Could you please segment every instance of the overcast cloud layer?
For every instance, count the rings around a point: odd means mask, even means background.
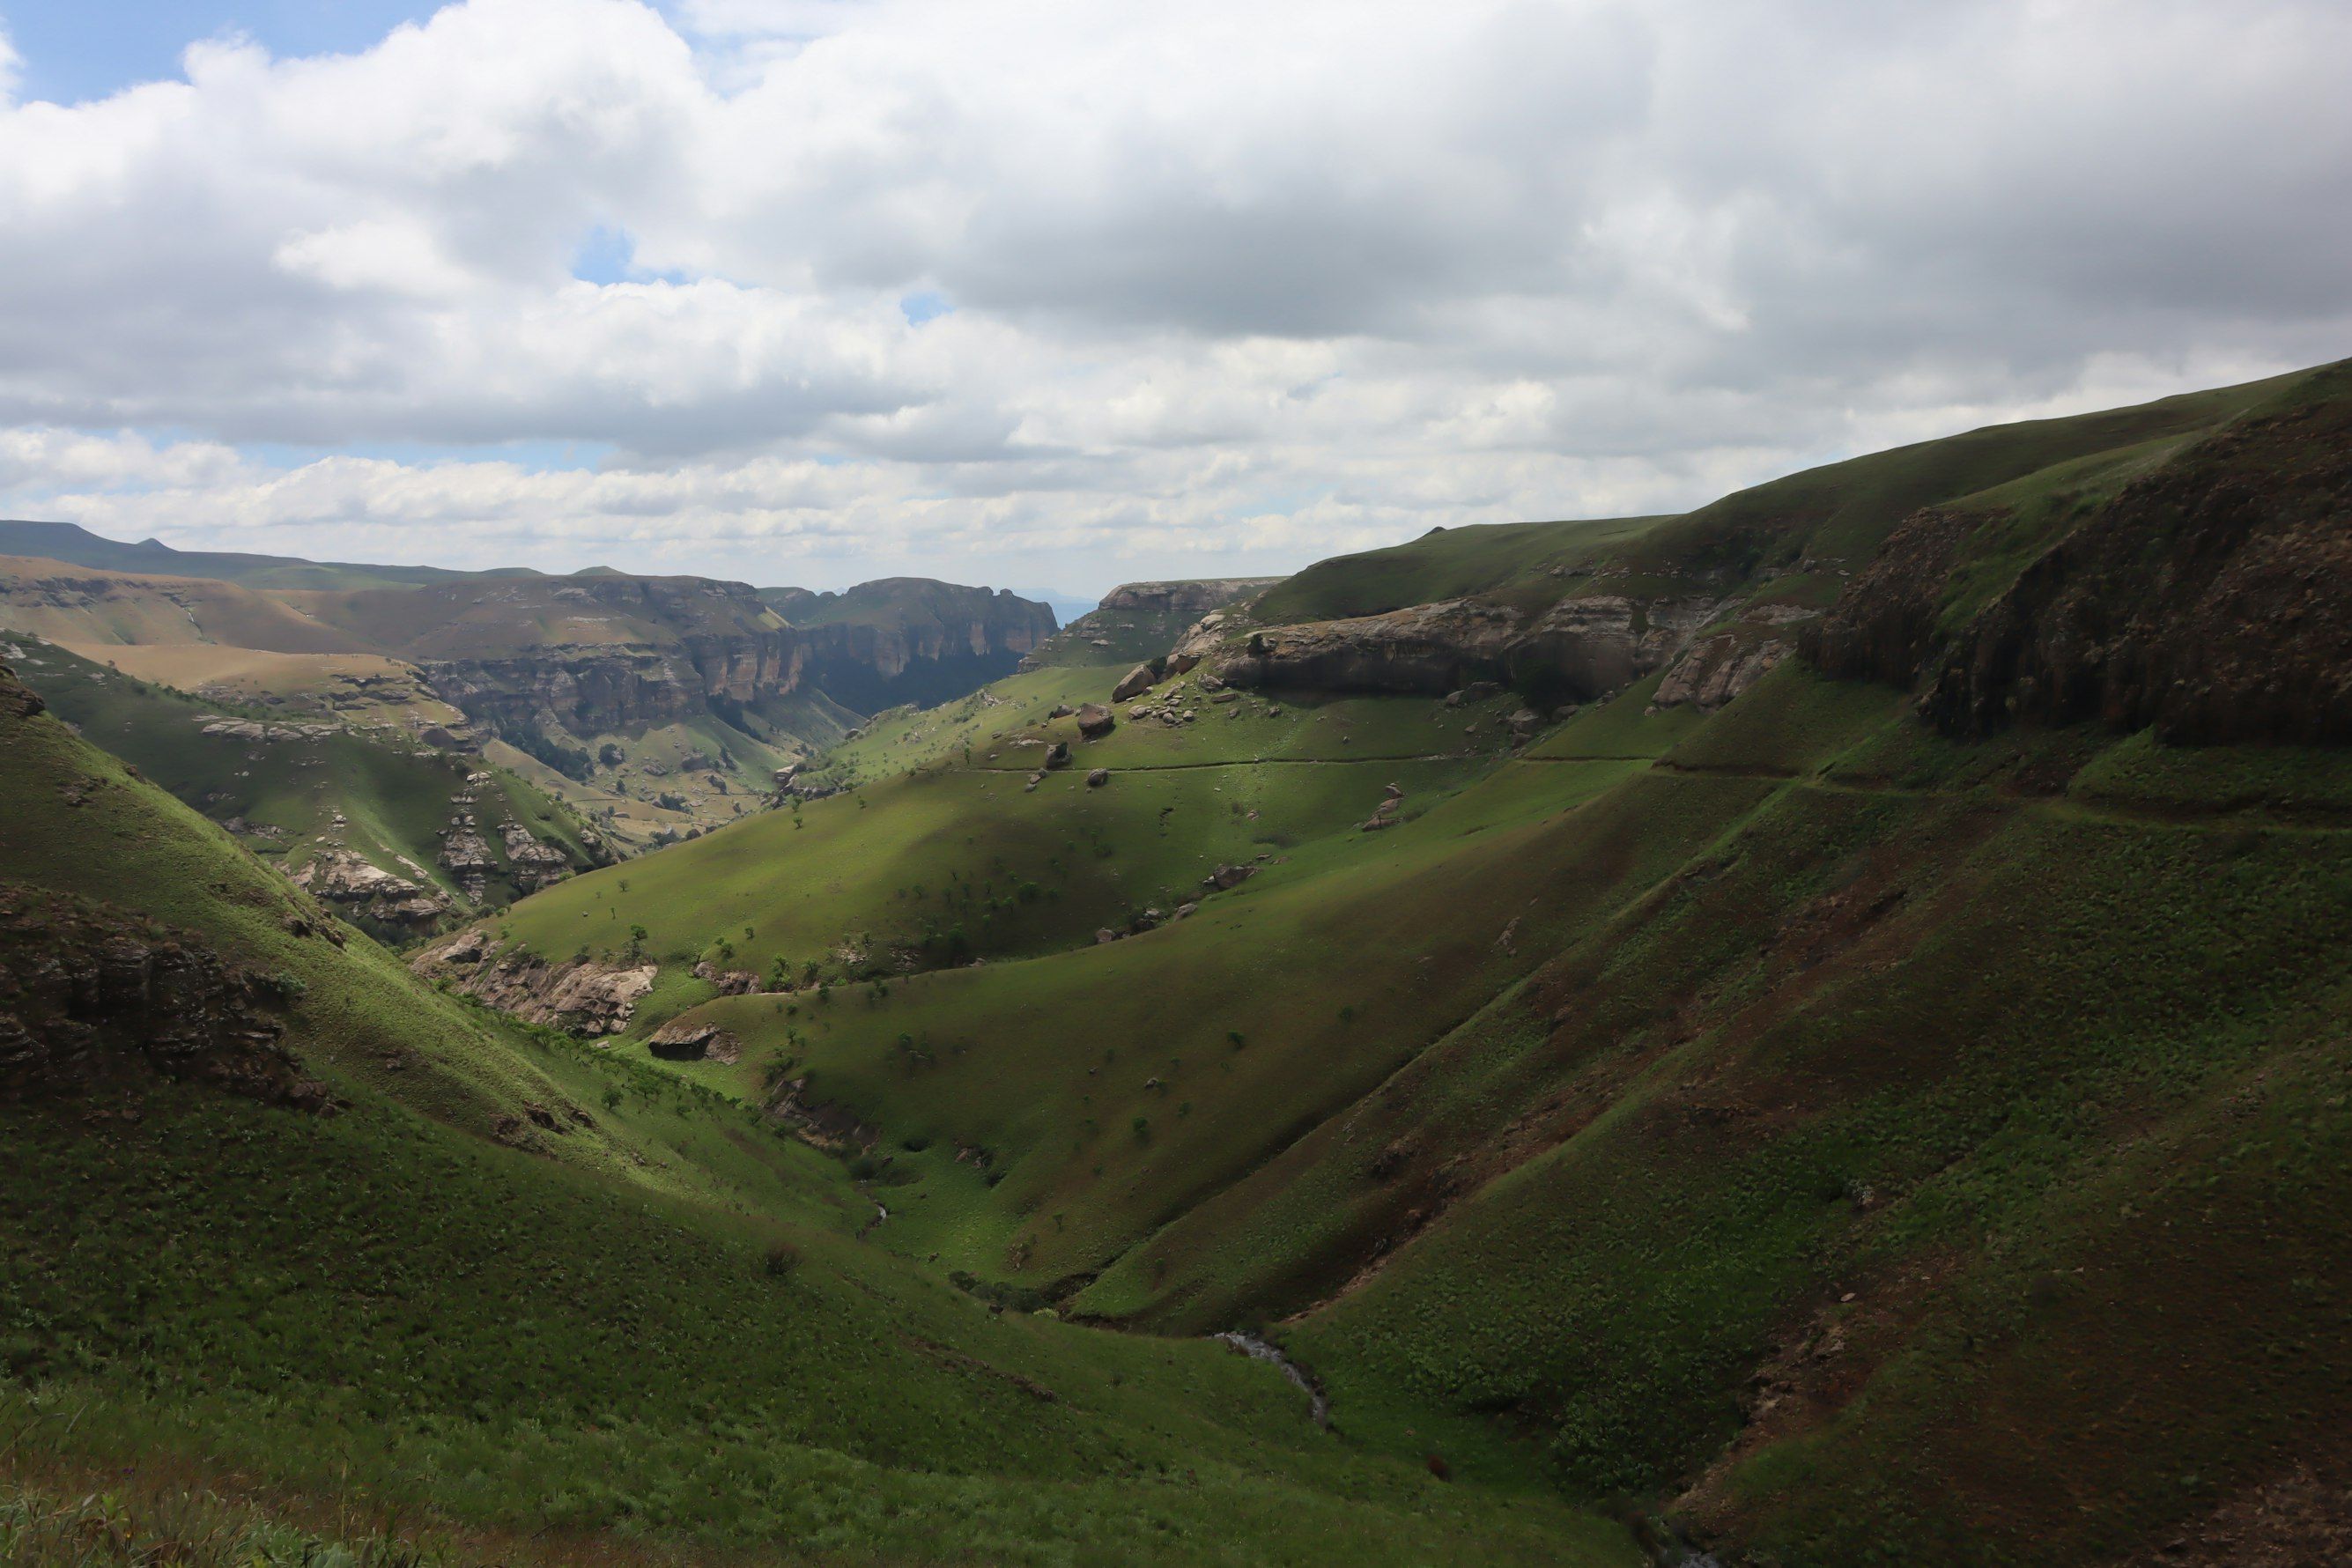
[[[1092,593],[1125,577],[1273,569],[1460,522],[1674,510],[1802,464],[1998,419],[2128,401],[2352,354],[2352,10],[2337,3],[1936,4],[1725,0],[1645,4],[814,4],[803,0],[467,0],[354,56],[280,60],[237,40],[193,43],[181,78],[70,107],[18,99],[15,55],[0,43],[0,510],[184,545],[455,564],[614,565],[831,586],[898,570]]]

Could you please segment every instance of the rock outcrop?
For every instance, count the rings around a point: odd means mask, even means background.
[[[1805,658],[1828,672],[1922,686],[1921,711],[1945,733],[1972,737],[2017,722],[2055,724],[2089,720],[2131,728],[2152,725],[2161,740],[2184,743],[2352,743],[2352,372],[2337,370],[2309,404],[2229,426],[2125,487],[2056,539],[1959,626],[1937,621],[1956,573],[2003,514],[1917,513],[1898,529],[1826,617],[1801,638]]]
[[[1124,654],[1128,659],[1156,658],[1202,618],[1272,586],[1279,578],[1224,578],[1124,584],[1104,596],[1097,608],[1074,621],[1022,662],[1024,670],[1044,664],[1100,665],[1112,663]]]
[[[740,1060],[741,1046],[739,1037],[710,1023],[675,1018],[660,1026],[646,1041],[651,1055],[668,1060],[705,1060],[730,1066]]]
[[[450,900],[435,889],[383,870],[349,849],[327,848],[320,851],[292,874],[292,881],[349,920],[418,932],[428,931],[451,911]]]
[[[1478,599],[1451,599],[1364,617],[1260,629],[1234,642],[1221,642],[1202,659],[1218,680],[1243,688],[1441,695],[1479,679],[1506,682],[1537,679],[1580,700],[1613,690],[1668,663],[1722,607],[1709,596],[1639,599],[1612,594],[1565,599],[1538,614]]]
[[[559,847],[541,842],[522,825],[509,821],[500,830],[507,854],[509,875],[520,894],[533,893],[567,878],[572,873],[568,854]]]
[[[476,928],[426,950],[412,961],[411,968],[426,980],[441,980],[498,1009],[526,1020],[588,1037],[619,1033],[632,1017],[636,1004],[653,985],[659,970],[654,963],[614,964],[593,959],[577,959],[555,964],[522,950],[508,951]]]
[[[1820,612],[1801,606],[1774,604],[1751,607],[1726,629],[1698,638],[1681,654],[1661,679],[1652,700],[1654,708],[1664,709],[1687,705],[1701,712],[1713,712],[1738,697],[1796,650],[1791,628],[1818,618]]]
[[[1094,702],[1080,705],[1076,714],[1077,726],[1082,736],[1090,740],[1098,739],[1111,732],[1116,723],[1115,718],[1108,709]]]
[[[110,907],[0,883],[0,1100],[81,1089],[127,1070],[147,1070],[173,1079],[205,1081],[257,1100],[315,1111],[331,1111],[338,1104],[323,1085],[306,1076],[282,1040],[287,984],[221,956],[202,938]]]

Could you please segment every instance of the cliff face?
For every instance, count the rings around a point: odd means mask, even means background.
[[[716,697],[749,705],[763,697],[789,693],[801,686],[808,652],[793,632],[788,630],[732,637],[697,635],[668,647],[593,646],[541,647],[498,658],[417,661],[436,692],[492,730],[552,721],[577,733],[589,734],[676,721],[703,714]]]
[[[807,650],[806,682],[847,707],[867,713],[908,701],[926,705],[953,698],[1014,671],[1022,658],[1055,634],[1057,623],[1050,606],[1006,592],[908,577],[864,583],[842,594],[814,595],[796,589],[761,590],[762,602],[790,622]]]
[[[556,725],[583,735],[699,716],[719,698],[747,704],[796,689],[806,663],[803,641],[745,585],[701,579],[600,576],[558,579],[483,580],[352,595],[320,612],[400,651],[422,670],[438,695],[492,729]]]
[[[2336,373],[2311,402],[2230,426],[2121,489],[2050,544],[1980,609],[1955,628],[1938,619],[1958,574],[2009,516],[1921,511],[1898,530],[1802,644],[1808,659],[1832,673],[1923,686],[1921,711],[1947,734],[1979,735],[2014,722],[2055,724],[2092,719],[2124,727],[2154,726],[2160,739],[2194,744],[2262,741],[2336,744],[2352,740],[2352,374]]]
[[[1261,629],[1222,647],[1205,661],[1222,680],[1243,687],[1438,695],[1479,679],[1545,685],[1552,696],[1580,701],[1616,689],[1674,659],[1721,606],[1716,599],[1700,596],[1637,600],[1612,594],[1566,600],[1537,615],[1483,600],[1457,599],[1358,618]]]

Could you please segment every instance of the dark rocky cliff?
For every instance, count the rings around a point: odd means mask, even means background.
[[[305,1077],[282,1040],[283,984],[222,958],[202,938],[116,910],[0,881],[0,1100],[89,1089],[132,1070],[206,1081],[257,1099],[316,1110],[332,1110],[334,1101],[322,1085]]]
[[[1897,530],[1826,616],[1802,637],[1803,655],[1829,673],[1922,686],[1921,711],[1947,734],[1979,735],[2009,724],[2100,721],[2121,727],[2154,726],[2160,739],[2189,743],[2352,742],[2352,373],[2340,369],[2317,378],[2295,405],[2253,416],[2203,440],[2092,508],[2033,557],[1984,605],[1953,626],[1955,585],[2011,520],[2007,512],[1921,511]]]

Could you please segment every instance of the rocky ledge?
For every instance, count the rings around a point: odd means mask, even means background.
[[[2011,521],[2007,512],[1920,511],[1899,528],[1801,644],[1805,658],[1830,673],[1919,687],[1921,712],[1947,734],[1977,736],[2007,725],[2097,720],[2120,727],[2153,726],[2161,740],[2183,743],[2352,742],[2352,372],[2339,372],[2309,405],[2234,425],[2121,489],[2053,542],[1981,608],[1954,627],[1942,610],[1970,556]]]
[[[1517,683],[1536,677],[1578,700],[1614,690],[1671,661],[1724,607],[1717,598],[1701,596],[1640,600],[1614,595],[1596,595],[1560,602],[1538,615],[1475,599],[1448,600],[1356,618],[1266,628],[1203,649],[1202,639],[1188,634],[1171,667],[1195,658],[1223,682],[1242,688],[1441,695],[1478,679]]]
[[[495,1008],[528,1021],[589,1037],[620,1033],[631,1018],[637,1002],[650,990],[659,972],[654,963],[615,965],[583,958],[555,964],[520,949],[509,951],[476,928],[425,950],[412,961],[412,971],[430,981],[444,981]]]
[[[364,921],[418,932],[428,931],[450,912],[452,906],[446,895],[384,870],[348,849],[323,849],[291,875],[293,882],[353,921]]]
[[[291,986],[220,956],[203,938],[111,907],[0,883],[0,1100],[84,1089],[126,1071],[142,1069],[172,1079],[208,1082],[258,1100],[328,1113],[339,1105],[324,1085],[302,1074],[297,1058],[284,1044],[281,1013]]]

